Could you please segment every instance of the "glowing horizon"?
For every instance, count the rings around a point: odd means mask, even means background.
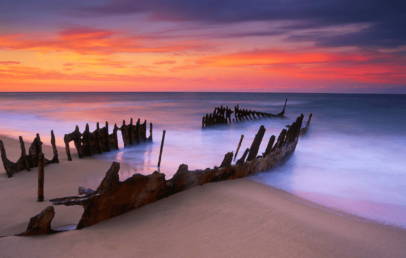
[[[6,0],[2,13],[0,32],[0,92],[38,91],[221,91],[282,92],[406,93],[406,40],[399,32],[405,19],[400,17],[395,10],[379,10],[379,5],[366,8],[371,12],[360,20],[356,7],[348,17],[346,10],[338,10],[335,17],[326,17],[323,12],[336,8],[341,4],[333,2],[319,10],[320,6],[314,1],[308,1],[300,8],[296,6],[289,7],[282,2],[275,2],[275,10],[260,0],[256,0],[259,7],[251,10],[245,1],[237,1],[235,6],[213,4],[200,2],[184,4],[175,0],[170,7],[165,1],[155,0],[150,3],[134,3],[130,1],[93,1],[89,3],[59,1],[51,5],[44,0],[34,4],[25,2],[25,7]],[[398,27],[392,25],[390,34],[387,29],[388,22],[399,21]],[[382,21],[389,13],[394,15]],[[310,18],[306,12],[313,12]],[[292,17],[292,12],[298,16]]]

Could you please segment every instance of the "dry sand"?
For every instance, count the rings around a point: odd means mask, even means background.
[[[316,205],[309,205],[299,198],[274,188],[244,179],[207,184],[169,197],[141,208],[81,230],[70,231],[57,234],[28,237],[19,237],[11,236],[0,238],[0,257],[406,257],[406,230],[399,229],[363,221],[331,212]],[[78,186],[96,187],[109,167],[110,163],[88,158],[80,160],[74,154],[72,162],[67,161],[64,150],[60,149],[60,164],[51,164],[45,168],[45,201],[41,203],[36,202],[37,180],[37,168],[29,172],[23,171],[8,179],[2,166],[0,170],[0,235],[10,235],[22,232],[26,229],[29,219],[50,204],[48,199],[77,194]],[[52,223],[53,228],[78,222],[83,209],[77,206],[55,206],[56,215]],[[18,141],[0,137],[4,141],[9,160],[16,161],[20,153]],[[52,157],[51,147],[44,146],[45,157]]]

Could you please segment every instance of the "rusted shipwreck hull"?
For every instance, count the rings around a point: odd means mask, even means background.
[[[119,150],[118,144],[117,131],[121,130],[124,146],[124,148],[143,141],[152,141],[152,130],[153,126],[150,122],[150,136],[147,138],[146,134],[147,130],[147,124],[146,120],[141,125],[140,118],[134,126],[132,117],[130,123],[128,126],[123,119],[123,124],[120,128],[115,124],[113,128],[113,132],[109,135],[109,126],[107,121],[104,127],[100,128],[97,122],[96,130],[92,132],[89,131],[89,125],[87,124],[84,132],[81,134],[77,125],[74,132],[64,135],[65,149],[69,161],[72,161],[69,143],[73,141],[78,154],[79,158],[83,158],[85,156],[91,156],[94,154],[101,154],[104,152],[110,152],[110,150]]]
[[[284,107],[282,111],[278,114],[274,114],[263,112],[249,110],[245,109],[241,109],[238,105],[234,107],[234,111],[228,107],[223,107],[223,104],[219,107],[215,107],[213,113],[207,114],[202,117],[202,128],[218,124],[229,124],[233,122],[247,121],[260,118],[267,117],[285,117],[285,110],[287,102],[287,99],[286,99]],[[231,120],[231,114],[235,113],[234,114],[235,118]]]
[[[27,155],[23,139],[20,135],[19,139],[21,151],[21,155],[16,163],[10,161],[7,157],[3,142],[0,139],[0,148],[2,161],[6,172],[9,179],[15,173],[17,173],[25,169],[29,172],[31,168],[38,167],[39,154],[42,153],[42,144],[39,134],[37,134],[28,150],[28,155]],[[51,143],[53,150],[54,157],[50,160],[44,159],[45,164],[59,163],[58,152],[55,143],[55,137],[53,131],[51,131]]]
[[[69,161],[72,161],[69,143],[73,141],[79,157],[90,156],[94,154],[101,154],[104,152],[108,152],[112,149],[119,150],[117,135],[117,131],[121,129],[124,145],[125,147],[145,141],[152,141],[152,130],[153,126],[150,122],[150,134],[148,139],[146,135],[147,131],[147,124],[146,120],[141,125],[140,118],[134,126],[132,118],[130,124],[126,125],[124,120],[122,125],[119,129],[115,123],[112,134],[109,134],[108,125],[107,121],[104,128],[100,128],[98,123],[95,131],[91,132],[89,130],[89,125],[87,124],[84,132],[81,134],[77,125],[74,132],[64,135],[65,149]],[[7,157],[3,142],[0,139],[0,149],[2,161],[6,172],[9,179],[15,173],[17,173],[25,169],[29,172],[31,168],[38,166],[39,153],[42,153],[42,142],[38,133],[28,150],[28,155],[27,155],[24,142],[21,136],[19,138],[21,150],[21,156],[15,163],[10,161]],[[51,131],[51,143],[53,150],[54,156],[51,160],[45,159],[45,164],[59,163],[58,152],[55,143],[54,131]]]
[[[42,212],[38,214],[35,216],[31,217],[26,231],[15,236],[27,236],[34,235],[49,234],[56,233],[56,231],[52,230],[51,227],[51,223],[55,215],[54,208],[53,206],[48,206],[48,207],[41,211]]]
[[[261,126],[250,148],[246,150],[243,156],[237,161],[235,165],[232,165],[233,152],[227,153],[220,167],[215,167],[212,169],[189,171],[188,166],[184,164],[180,165],[178,170],[171,180],[165,180],[165,174],[156,171],[148,176],[136,174],[122,182],[119,179],[118,173],[120,168],[120,164],[114,161],[98,188],[94,191],[89,189],[79,188],[79,195],[54,199],[50,200],[54,205],[80,205],[84,207],[84,212],[76,228],[81,229],[130,211],[177,193],[206,183],[241,178],[256,174],[277,166],[286,160],[294,151],[296,147],[301,133],[305,133],[310,123],[307,123],[307,127],[302,128],[303,114],[287,129],[283,129],[275,143],[276,136],[271,136],[265,152],[262,156],[257,156],[260,145],[265,132],[264,126]]]

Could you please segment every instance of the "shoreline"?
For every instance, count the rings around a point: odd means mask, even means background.
[[[281,191],[285,194],[291,195],[292,200],[297,199],[299,203],[318,208],[319,209],[356,220],[367,223],[370,223],[398,229],[406,230],[406,225],[403,227],[397,224],[376,219],[364,217],[355,213],[348,212],[344,210],[338,208],[330,207],[309,199],[307,199],[298,195],[266,184],[254,179],[255,176],[246,178],[252,181],[269,187],[277,191]],[[13,136],[5,134],[0,134],[0,140],[9,139],[7,140],[15,141],[18,145],[18,136]],[[52,153],[52,148],[49,143],[42,140],[43,144],[42,146],[50,150],[46,153],[50,156]],[[131,171],[131,165],[125,163],[121,163],[121,171]],[[66,156],[64,145],[60,145],[56,144],[57,149],[59,154],[64,153],[61,155]],[[102,160],[97,158],[98,155],[93,157],[87,157],[84,159],[93,159],[110,164],[110,162]],[[75,148],[71,146],[71,152],[75,153],[73,156],[77,159],[81,160],[77,155]],[[4,168],[5,167],[1,166],[0,173],[4,172]],[[32,142],[25,142],[27,147]],[[99,183],[99,181],[94,186],[96,189]],[[34,138],[36,134],[32,134],[32,138]],[[67,161],[66,157],[61,159]],[[120,178],[120,181],[126,180]],[[18,157],[21,154],[17,153]],[[44,138],[48,140],[45,136]],[[17,157],[16,160],[11,161],[17,161]]]
[[[211,183],[182,192],[135,210],[84,229],[49,235],[30,237],[21,237],[7,236],[0,239],[0,248],[2,257],[30,256],[35,257],[43,256],[45,251],[49,255],[61,257],[77,255],[98,256],[102,257],[120,254],[123,257],[130,257],[136,254],[149,256],[190,257],[202,256],[267,257],[271,253],[278,257],[306,256],[327,257],[349,254],[355,256],[375,257],[384,253],[392,257],[397,257],[406,251],[406,230],[392,226],[384,225],[350,214],[343,215],[335,214],[329,208],[276,188],[245,178]],[[30,172],[22,171],[7,179],[3,166],[0,170],[1,205],[0,218],[1,223],[0,232],[1,237],[6,232],[17,234],[25,231],[30,218],[51,204],[48,200],[57,197],[76,195],[79,186],[94,188],[100,183],[96,180],[93,187],[89,181],[100,175],[102,179],[111,163],[91,157],[80,159],[76,158],[68,162],[63,148],[58,147],[60,158],[60,164],[52,164],[45,167],[45,201],[41,203],[36,202],[37,173],[35,168]],[[54,229],[64,225],[77,224],[83,211],[81,207],[55,206],[56,216],[51,224]],[[0,136],[5,145],[7,154],[10,160],[15,161],[20,153],[18,141],[4,136]],[[44,143],[43,150],[47,157],[52,153],[51,147]],[[38,245],[48,247],[43,250],[38,249]],[[366,237],[368,241],[362,244]]]
[[[283,196],[290,196],[286,198],[288,198],[292,201],[317,209],[336,215],[364,223],[367,223],[389,228],[402,230],[406,231],[406,228],[403,227],[397,224],[392,223],[365,217],[359,215],[355,213],[353,213],[337,208],[324,205],[312,200],[303,197],[294,193],[289,192],[266,184],[258,181],[258,180],[249,177],[245,178],[259,184],[269,187],[275,194]]]

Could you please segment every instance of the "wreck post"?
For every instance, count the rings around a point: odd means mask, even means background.
[[[32,168],[33,167],[38,166],[38,163],[39,153],[42,153],[42,146],[41,148],[42,143],[40,139],[39,134],[37,134],[28,150],[29,160]],[[16,170],[17,172],[20,170]]]
[[[105,147],[104,147],[106,152],[110,152],[109,136],[108,123],[106,120],[105,125],[104,131],[105,139]]]
[[[127,127],[124,119],[123,122],[123,123],[121,127],[120,128],[121,132],[124,145],[124,147],[127,147],[128,145],[128,132]]]
[[[283,143],[286,132],[286,129],[283,129],[279,135],[277,140],[273,148],[272,147],[272,152],[276,151],[276,150],[281,148]]]
[[[117,126],[117,124],[115,124],[113,130],[113,139],[114,147],[117,151],[119,149],[118,145],[117,132],[120,129]]]
[[[234,161],[238,153],[242,143],[244,136],[245,135],[241,135],[241,137],[237,148],[234,158]]]
[[[89,127],[88,123],[87,122],[85,130],[83,134],[83,156],[92,156],[91,139]]]
[[[74,133],[74,144],[76,149],[78,153],[79,158],[83,158],[83,154],[81,142],[81,138],[82,134],[80,133],[78,125],[76,125]]]
[[[13,163],[8,160],[7,158],[5,149],[2,140],[0,140],[0,146],[1,156],[4,167],[7,174],[8,178],[11,178],[13,173],[14,173],[13,168]]]
[[[249,154],[247,160],[248,161],[254,160],[253,159],[257,156],[259,148],[266,130],[264,126],[262,124],[252,143]]]
[[[130,118],[130,123],[127,128],[128,132],[128,136],[129,144],[132,145],[133,145],[134,141],[133,136],[132,138],[132,133],[134,129],[133,120],[133,118]],[[139,130],[139,125],[137,122],[136,128]]]
[[[71,155],[70,153],[69,142],[68,135],[66,134],[64,135],[65,149],[66,153],[68,157],[68,161],[72,161]]]
[[[53,130],[51,130],[51,143],[53,150],[54,157],[53,157],[52,161],[56,163],[59,163],[58,152],[56,147],[55,138]]]
[[[300,135],[302,135],[302,136],[307,132],[309,125],[311,121],[312,116],[312,112],[309,116],[309,118],[307,122],[305,127],[300,130]]]
[[[38,196],[37,200],[38,202],[42,202],[44,199],[44,154],[42,153],[40,153],[38,158]]]
[[[36,136],[37,141],[36,144],[36,148],[39,153],[42,153],[42,144],[39,133],[37,133]]]
[[[102,147],[103,146],[101,140],[100,131],[99,122],[97,122],[96,125],[96,129],[94,133],[94,146],[97,154],[103,154]]]
[[[138,143],[140,143],[142,139],[141,128],[140,118],[138,118],[136,126],[137,130],[136,128],[136,139]]]
[[[291,140],[293,132],[294,127],[293,129],[292,125],[290,128],[289,126],[288,132],[287,132],[285,141],[284,145],[287,146],[292,142]]]
[[[160,152],[158,164],[158,169],[160,166],[162,153],[164,144],[165,135],[166,131],[164,130],[163,129],[163,134],[161,143]]]
[[[81,141],[82,134],[80,133],[78,125],[76,125],[74,133],[74,144],[76,149],[78,153],[79,158],[83,158],[83,153]]]
[[[154,124],[150,123],[150,135],[148,139],[148,140],[152,141],[153,137],[153,125]]]
[[[27,171],[30,171],[30,167],[26,153],[25,145],[24,144],[23,140],[21,136],[19,136],[19,140],[21,149],[21,156],[22,158],[24,163],[25,163]]]
[[[247,158],[248,153],[250,150],[251,149],[247,148],[244,153],[242,157],[235,163],[238,165],[243,164],[245,161],[246,156]]]
[[[266,149],[265,152],[264,154],[263,152],[263,156],[265,157],[271,153],[273,145],[275,141],[275,137],[276,139],[275,135],[273,135],[271,136]]]
[[[284,107],[282,111],[282,112],[279,113],[274,116],[280,117],[284,117],[286,105],[287,104],[287,100],[286,98]]]
[[[282,113],[284,115],[285,114],[285,110],[288,98],[287,100],[286,98],[284,106]]]
[[[147,122],[145,119],[144,122],[142,125],[142,140],[145,141],[147,140],[147,135],[146,137],[147,133],[146,134],[147,130]]]
[[[296,122],[292,123],[292,124],[289,129],[291,129],[291,132],[289,136],[289,141],[292,142],[295,140],[296,124]]]
[[[225,154],[225,156],[220,166],[220,168],[224,167],[228,167],[231,166],[232,162],[233,154],[233,152],[227,152],[229,153]]]

